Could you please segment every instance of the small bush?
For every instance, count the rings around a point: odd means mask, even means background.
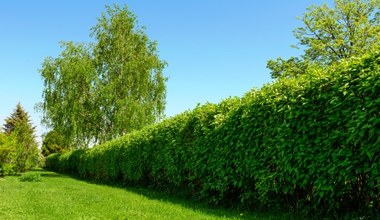
[[[9,175],[13,175],[17,172],[14,171],[14,165],[10,164],[0,164],[0,177],[3,176]]]
[[[26,173],[24,174],[20,177],[19,178],[20,181],[25,182],[38,182],[42,181],[42,178],[40,174],[36,173]]]

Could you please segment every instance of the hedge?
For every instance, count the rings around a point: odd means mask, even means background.
[[[47,159],[47,167],[57,171],[78,174],[84,178],[113,182],[151,186],[173,192],[181,192],[213,204],[275,209],[284,208],[300,212],[306,215],[339,215],[339,213],[356,213],[362,215],[373,215],[379,212],[380,149],[380,53],[373,53],[359,58],[354,58],[326,69],[309,70],[307,74],[296,78],[285,78],[251,91],[241,98],[229,98],[218,104],[205,104],[159,123],[90,149],[50,155]]]

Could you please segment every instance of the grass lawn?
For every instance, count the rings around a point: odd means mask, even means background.
[[[42,176],[42,181],[38,182],[24,182],[20,181],[18,176],[11,176],[0,179],[0,219],[112,219],[223,219],[277,219],[277,217],[260,214],[257,215],[220,209],[213,209],[206,206],[189,201],[174,198],[158,193],[147,190],[139,189],[126,189],[90,183],[52,172],[40,170],[31,172],[38,173]]]

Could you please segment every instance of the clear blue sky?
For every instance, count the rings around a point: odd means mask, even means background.
[[[301,52],[289,47],[297,42],[292,33],[293,28],[302,25],[296,18],[304,13],[307,7],[313,4],[319,5],[325,2],[331,6],[334,0],[236,0],[189,0],[185,1],[165,0],[114,0],[66,0],[58,1],[36,0],[2,0],[0,4],[0,124],[4,124],[4,119],[10,115],[19,101],[30,114],[33,124],[37,126],[39,136],[46,130],[40,124],[40,115],[34,111],[34,105],[42,100],[43,83],[38,71],[44,59],[48,56],[56,57],[60,52],[59,41],[91,42],[89,35],[91,27],[95,25],[105,5],[117,4],[122,5],[126,4],[137,16],[140,25],[146,26],[146,32],[151,40],[157,40],[161,58],[169,64],[164,74],[169,77],[167,84],[167,99],[166,116],[172,116],[194,107],[199,103],[211,102],[216,103],[230,96],[241,96],[254,87],[259,88],[264,84],[272,81],[265,63],[271,58],[297,56]]]

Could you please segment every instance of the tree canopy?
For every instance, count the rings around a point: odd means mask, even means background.
[[[156,121],[163,117],[165,105],[166,89],[165,83],[166,79],[162,73],[166,63],[158,58],[157,43],[150,40],[144,32],[144,28],[138,25],[136,17],[126,6],[122,8],[116,5],[112,7],[106,6],[106,12],[101,15],[97,23],[92,29],[91,35],[96,42],[90,43],[84,43],[62,42],[63,50],[58,58],[47,57],[42,65],[40,72],[44,81],[43,102],[38,105],[39,109],[43,111],[43,123],[65,137],[66,145],[86,146],[90,143],[100,143],[114,138],[143,127]]]
[[[288,77],[304,73],[306,69],[312,65],[324,66],[329,65],[341,60],[355,56],[359,56],[371,49],[378,46],[380,41],[380,0],[335,0],[335,7],[332,8],[325,4],[318,6],[313,5],[308,8],[306,13],[299,19],[303,22],[303,26],[299,27],[294,30],[294,36],[298,39],[298,43],[295,47],[299,49],[304,49],[304,53],[300,58],[292,57],[287,60],[280,58],[276,60],[269,60],[267,66],[271,71],[272,78],[277,78],[283,76]]]

